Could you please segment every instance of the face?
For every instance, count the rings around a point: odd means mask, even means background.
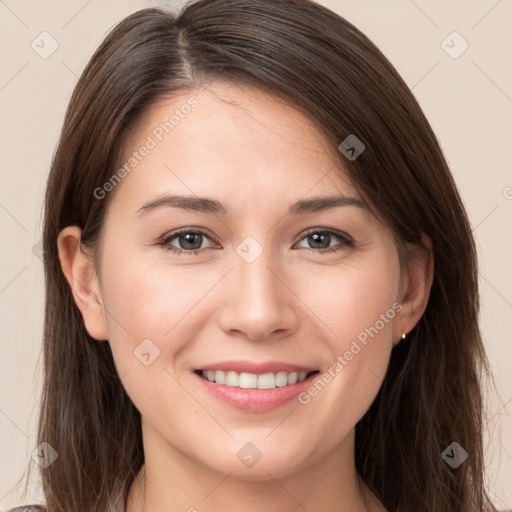
[[[168,452],[208,468],[250,479],[285,476],[347,449],[354,427],[373,402],[385,375],[394,339],[400,338],[401,275],[397,251],[390,232],[365,209],[320,131],[304,115],[260,91],[219,83],[162,101],[150,110],[125,142],[123,162],[129,162],[120,182],[103,188],[104,194],[112,194],[103,233],[99,283],[108,337],[122,383],[143,418],[143,428]],[[189,200],[169,199],[173,196],[186,196]]]

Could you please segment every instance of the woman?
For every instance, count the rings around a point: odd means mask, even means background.
[[[47,291],[44,343],[44,384],[38,439],[43,446],[41,470],[47,511],[262,511],[494,511],[483,485],[482,398],[480,375],[489,373],[478,324],[477,254],[466,212],[437,140],[409,89],[380,51],[360,32],[340,16],[308,0],[200,0],[187,4],[178,16],[159,9],[144,9],[124,19],[107,37],[84,70],[71,100],[47,185],[44,226],[44,259]]]

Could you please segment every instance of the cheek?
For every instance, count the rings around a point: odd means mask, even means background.
[[[144,258],[126,257],[123,261],[111,266],[109,271],[104,280],[105,288],[109,291],[106,302],[111,314],[110,322],[116,330],[116,320],[124,326],[126,332],[141,334],[146,337],[160,338],[171,329],[186,313],[191,308],[190,304],[202,290],[187,278],[186,274],[177,269],[173,271],[163,267],[148,265]]]
[[[336,268],[320,268],[313,272],[308,272],[308,280],[302,280],[299,295],[321,321],[326,338],[337,355],[350,349],[351,341],[358,338],[363,341],[369,330],[376,336],[375,327],[381,339],[390,337],[396,311],[393,307],[398,293],[399,285],[399,263],[392,258],[383,259],[373,258],[372,261],[365,261]]]
[[[322,271],[317,275],[316,283],[322,283],[321,287],[309,287],[306,302],[312,305],[312,309],[322,322],[325,342],[328,346],[327,356],[318,378],[300,399],[301,403],[322,423],[328,426],[325,434],[332,444],[352,428],[366,412],[373,401],[384,379],[392,347],[393,323],[401,306],[396,302],[399,286],[399,271],[398,260],[374,258],[371,263],[367,262],[336,269],[329,278],[321,277]],[[315,281],[315,276],[311,274],[304,286]],[[306,287],[302,293],[306,295]]]
[[[176,269],[170,272],[169,267],[148,266],[144,259],[126,258],[121,263],[111,266],[111,271],[105,274],[104,286],[108,293],[104,301],[108,312],[109,341],[116,367],[126,392],[143,416],[150,418],[164,410],[171,411],[179,405],[178,410],[188,412],[191,419],[198,414],[189,397],[176,382],[174,364],[180,353],[201,328],[201,324],[196,320],[194,307],[205,293],[205,283],[192,283],[190,277]]]
[[[200,274],[192,267],[163,265],[162,263],[148,264],[151,259],[141,256],[118,259],[113,254],[108,260],[119,262],[105,267],[104,289],[109,293],[104,294],[110,341],[115,360],[120,372],[126,372],[140,363],[135,358],[141,350],[155,358],[155,366],[167,367],[172,364],[175,357],[201,329],[206,318],[205,307],[212,307],[206,296],[218,280],[218,275],[204,272]]]

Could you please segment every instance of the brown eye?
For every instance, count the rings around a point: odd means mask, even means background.
[[[202,247],[204,241],[211,238],[203,230],[194,230],[189,228],[185,228],[174,232],[165,237],[160,243],[165,249],[180,254],[184,253],[193,255],[211,247]],[[171,244],[175,240],[175,245]]]
[[[304,247],[306,250],[314,252],[335,252],[347,247],[353,247],[353,243],[352,239],[343,233],[328,229],[315,229],[315,230],[308,232],[302,240],[306,240],[310,247]],[[333,239],[340,241],[333,246],[330,245]]]

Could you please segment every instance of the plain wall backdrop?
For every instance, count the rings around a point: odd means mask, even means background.
[[[412,89],[440,141],[466,205],[479,246],[483,335],[500,393],[488,396],[487,450],[488,488],[499,510],[512,510],[512,341],[512,151],[512,0],[332,0],[320,2],[355,24],[384,52]],[[1,237],[0,294],[0,510],[20,505],[18,481],[24,474],[34,448],[41,378],[40,355],[44,301],[44,274],[38,251],[41,232],[41,215],[45,182],[71,92],[88,59],[112,26],[134,11],[144,7],[173,6],[176,2],[74,0],[70,1],[0,0],[0,44],[2,60],[0,71],[0,217]],[[36,474],[26,504],[40,500],[41,493]]]

